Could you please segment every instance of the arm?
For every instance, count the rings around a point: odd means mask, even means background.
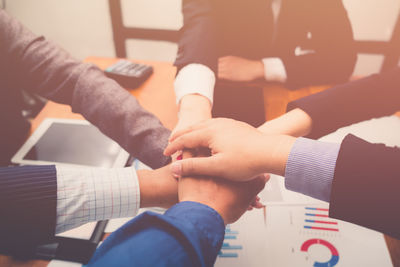
[[[400,226],[400,218],[397,213],[400,201],[399,187],[400,183],[400,169],[399,165],[400,155],[400,149],[397,147],[387,147],[382,144],[372,144],[367,142],[352,135],[348,135],[342,142],[336,165],[332,187],[330,202],[330,216],[364,226],[384,233],[399,239],[400,235],[399,224]]]
[[[135,98],[111,79],[106,78],[101,70],[90,64],[84,64],[74,59],[66,52],[51,42],[35,35],[29,31],[2,10],[0,10],[0,57],[9,64],[7,76],[18,87],[28,90],[60,103],[71,105],[74,112],[79,112],[88,120],[94,124],[103,132],[115,140],[129,152],[151,167],[156,168],[165,165],[169,159],[162,156],[162,149],[166,145],[170,132],[164,128],[157,118],[142,108]]]
[[[73,168],[56,166],[25,166],[19,167],[0,168],[0,209],[1,213],[0,226],[0,251],[8,254],[28,256],[33,253],[32,249],[38,244],[49,242],[57,234],[92,221],[104,220],[114,218],[135,216],[139,208],[156,206],[168,208],[177,202],[177,181],[172,176],[168,166],[157,170],[142,170],[137,172],[131,168],[110,169],[88,168]]]
[[[205,205],[193,202],[182,202],[171,208],[163,215],[147,212],[137,217],[126,224],[109,236],[95,253],[88,266],[104,265],[133,266],[131,265],[146,266],[212,266],[215,260],[222,243],[224,236],[224,223],[221,217],[216,211]]]
[[[279,29],[282,34],[278,35],[276,43],[278,52],[285,66],[287,77],[287,81],[286,85],[290,88],[296,88],[319,84],[332,84],[341,83],[347,81],[353,70],[356,60],[356,54],[354,49],[352,28],[346,11],[341,1],[337,0],[332,0],[328,1],[308,1],[308,4],[298,2],[289,4],[294,5],[289,8],[299,11],[295,14],[291,14],[283,2],[281,14],[278,24]],[[301,34],[292,42],[286,41],[293,39],[293,24],[297,21],[303,28]],[[307,54],[303,54],[296,51],[298,45],[304,50],[313,50],[313,52]],[[311,33],[311,39],[306,38],[307,31]],[[298,16],[300,14],[307,17],[305,18]]]
[[[209,147],[213,152],[213,156],[206,158],[191,159],[188,165],[187,159],[174,163],[173,167],[180,166],[178,175],[205,174],[209,175],[218,174],[228,179],[243,180],[243,177],[251,177],[259,173],[264,173],[268,172],[280,175],[285,175],[285,184],[287,188],[316,198],[330,202],[330,216],[383,232],[398,238],[400,237],[398,226],[400,222],[396,212],[400,199],[398,192],[400,167],[398,163],[400,159],[400,149],[387,147],[381,144],[372,144],[351,135],[346,136],[341,145],[301,138],[297,140],[293,137],[281,135],[264,135],[239,122],[221,119],[211,121],[192,128],[172,142],[166,151],[177,145],[179,150],[185,147],[193,148],[200,147]],[[240,153],[244,157],[237,157]]]
[[[382,74],[377,74],[355,81],[331,88],[322,92],[291,102],[288,106],[288,111],[295,109],[300,109],[306,113],[311,120],[310,126],[306,126],[307,130],[300,134],[307,134],[311,138],[318,138],[345,126],[358,122],[373,118],[391,115],[400,109],[400,92],[397,87],[400,83],[400,68],[396,68]],[[285,119],[288,116],[284,115]]]
[[[224,225],[236,221],[244,212],[257,194],[264,187],[266,179],[261,177],[250,182],[236,183],[216,178],[204,177],[185,177],[179,180],[179,197],[180,203],[174,206],[162,215],[147,212],[129,222],[109,237],[105,241],[96,252],[89,265],[105,265],[116,264],[120,266],[136,265],[145,266],[212,266],[221,247],[224,236]]]
[[[182,3],[182,11],[184,18],[184,25],[181,31],[182,34],[179,43],[178,54],[175,63],[178,69],[177,77],[174,84],[177,102],[179,109],[179,120],[175,129],[178,130],[203,120],[211,118],[211,111],[213,99],[213,93],[215,84],[217,67],[216,35],[212,7],[209,0],[184,0]]]

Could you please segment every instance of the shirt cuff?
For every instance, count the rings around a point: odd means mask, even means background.
[[[286,70],[283,63],[281,59],[276,57],[271,57],[273,58],[266,58],[262,59],[262,61],[264,65],[264,76],[267,81],[272,81],[285,83],[287,79],[287,75]]]
[[[133,168],[118,168],[112,169],[90,168],[73,168],[57,166],[57,212],[56,233],[60,233],[92,221],[96,221],[124,217],[131,217],[136,215],[140,206],[140,191],[139,184],[136,172]]]
[[[286,166],[285,175],[285,185],[287,189],[307,195],[314,198],[329,202],[331,193],[331,188],[337,159],[340,148],[340,144],[323,142],[305,138],[298,138],[295,143],[290,152]]]
[[[177,105],[180,101],[185,95],[192,94],[198,94],[208,98],[211,103],[213,103],[213,96],[216,79],[214,72],[206,66],[201,64],[189,64],[180,70],[175,80],[174,86],[175,90]]]

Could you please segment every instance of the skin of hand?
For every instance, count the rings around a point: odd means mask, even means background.
[[[269,121],[260,126],[258,130],[265,134],[281,134],[288,135],[296,137],[304,136],[310,133],[312,128],[312,119],[307,113],[300,109],[296,108],[281,116],[275,119]]]
[[[181,100],[179,107],[179,119],[177,124],[172,133],[176,132],[197,123],[211,118],[211,112],[212,106],[209,100],[205,97],[201,95],[194,94],[185,95]]]
[[[200,203],[208,206],[212,208],[220,214],[224,221],[225,225],[234,222],[240,218],[245,211],[251,209],[249,206],[259,201],[257,195],[264,187],[269,178],[269,175],[260,175],[252,180],[245,182],[235,182],[220,178],[200,176],[189,176],[179,178],[178,189],[179,201],[191,201]],[[187,152],[184,153],[184,158],[187,158]],[[261,207],[261,203],[257,204]]]
[[[264,65],[261,60],[251,60],[239,57],[233,56],[226,56],[218,59],[218,77],[221,79],[240,82],[245,82],[252,81],[256,79],[264,77]]]
[[[178,177],[189,175],[202,175],[215,176],[238,181],[243,181],[251,179],[256,176],[263,173],[271,173],[280,175],[284,175],[287,159],[296,138],[284,135],[269,135],[263,134],[255,128],[245,123],[229,119],[221,119],[212,119],[198,124],[176,133],[171,137],[171,142],[164,151],[164,155],[170,155],[175,152],[186,148],[193,149],[204,147],[211,149],[212,156],[206,157],[190,158],[175,162],[171,166],[172,172]]]
[[[153,207],[157,207],[168,208],[172,206],[178,202],[178,183],[175,177],[172,175],[170,165],[154,170],[138,170],[137,174],[139,182],[140,192],[140,208]]]

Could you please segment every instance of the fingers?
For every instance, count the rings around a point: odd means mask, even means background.
[[[164,151],[164,155],[169,156],[173,154],[177,151],[182,150],[186,148],[190,149],[192,148],[205,147],[209,148],[208,147],[210,136],[209,132],[205,130],[200,130],[191,132],[179,137],[173,141],[169,144],[168,145]]]
[[[219,176],[222,170],[221,168],[221,164],[218,163],[219,160],[217,155],[209,157],[204,157],[190,158],[177,161],[171,164],[171,171],[175,178],[179,178],[185,176],[194,176],[198,175],[209,176]]]
[[[177,131],[171,134],[169,141],[172,142],[176,139],[183,135],[196,130],[204,128],[207,126],[207,122],[210,120],[207,120],[200,122],[190,126]]]

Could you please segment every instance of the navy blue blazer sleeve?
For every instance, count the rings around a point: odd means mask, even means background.
[[[8,167],[0,168],[0,252],[8,254],[24,256],[32,255],[34,247],[39,244],[50,240],[54,237],[56,220],[57,182],[55,166],[25,166],[21,167]]]
[[[342,142],[337,161],[332,184],[330,203],[330,216],[376,230],[400,239],[400,216],[399,212],[400,196],[400,149],[397,147],[387,147],[382,144],[372,144],[367,142],[352,135],[348,135]]]
[[[312,130],[308,137],[313,138],[318,138],[345,126],[358,122],[378,117],[392,115],[400,109],[400,68],[397,67],[383,74],[377,74],[358,80],[331,88],[327,90],[289,103],[288,110],[299,108],[306,112],[312,119],[313,123]]]
[[[211,0],[182,0],[183,26],[181,29],[181,37],[178,44],[178,52],[175,64],[179,70],[185,66],[192,63],[196,63],[204,65],[210,68],[215,73],[217,73],[217,61],[218,57],[217,48],[217,31],[215,25],[215,11],[210,1]]]
[[[163,215],[147,212],[138,216],[130,221],[108,237],[95,253],[88,266],[191,266],[211,266],[215,263],[216,257],[221,247],[224,236],[224,224],[222,219],[216,211],[205,205],[194,202],[181,202],[172,207]]]

